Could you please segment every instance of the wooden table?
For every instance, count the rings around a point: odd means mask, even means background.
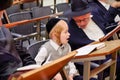
[[[73,60],[71,61],[78,62],[83,61],[84,68],[83,79],[84,80],[88,80],[92,77],[101,72],[105,69],[109,67],[110,65],[110,80],[115,80],[116,67],[117,53],[117,52],[120,48],[120,40],[114,40],[112,41],[107,41],[105,42],[106,46],[105,47],[95,51],[87,55],[79,56],[75,56]],[[102,64],[98,67],[90,71],[90,62],[94,60],[99,60],[104,59],[106,55],[108,55],[111,54],[112,55],[111,59]]]

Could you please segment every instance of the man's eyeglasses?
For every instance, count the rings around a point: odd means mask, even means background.
[[[82,19],[83,20],[75,20],[75,22],[79,23],[83,22],[87,22],[93,15],[90,15],[90,17]]]

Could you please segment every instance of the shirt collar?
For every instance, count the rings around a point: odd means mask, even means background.
[[[60,46],[57,44],[51,39],[50,38],[50,43],[55,50],[57,50],[61,47],[64,47],[65,45]]]
[[[105,3],[106,2],[99,1],[108,11],[109,7],[109,4]]]

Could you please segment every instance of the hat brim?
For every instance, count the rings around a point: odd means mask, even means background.
[[[0,5],[0,11],[3,10],[7,9],[8,8],[13,4],[13,0],[9,0],[5,1],[7,0],[2,1],[4,0],[0,1],[1,2]]]
[[[63,15],[67,17],[74,17],[83,15],[88,13],[91,12],[92,9],[90,7],[86,9],[81,11],[75,12],[71,11],[71,9],[69,9],[69,10],[64,12]]]

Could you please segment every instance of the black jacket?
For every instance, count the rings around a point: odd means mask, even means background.
[[[0,26],[0,80],[7,80],[7,78],[8,78],[10,74],[14,73],[18,67],[19,67],[31,64],[35,64],[35,62],[31,57],[23,48],[19,47],[19,45],[15,45],[13,41],[14,41],[10,32],[8,29],[2,26],[1,28]]]

